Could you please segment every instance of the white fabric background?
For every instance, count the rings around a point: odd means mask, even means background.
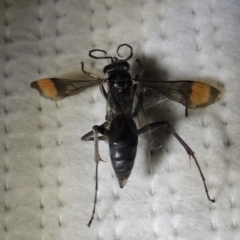
[[[37,240],[62,239],[99,239],[240,239],[240,181],[239,138],[240,112],[239,108],[240,72],[240,2],[236,0],[193,0],[173,1],[169,0],[131,1],[37,0],[1,0],[0,5],[0,67],[1,71],[0,90],[0,127],[1,133],[0,156],[0,239]],[[101,157],[107,161],[100,164],[98,201],[96,216],[90,229],[86,225],[91,215],[94,193],[94,178],[95,168],[92,142],[83,142],[79,139],[95,125],[103,123],[105,115],[105,102],[97,88],[90,89],[80,94],[57,103],[42,98],[28,85],[34,80],[45,77],[64,77],[82,79],[86,78],[80,71],[80,61],[84,61],[86,69],[102,77],[102,69],[109,61],[96,61],[88,57],[88,51],[94,48],[106,49],[109,55],[114,55],[118,44],[127,43],[133,46],[134,59],[139,58],[145,71],[144,77],[148,79],[170,80],[185,79],[201,80],[218,88],[222,93],[220,101],[213,105],[203,109],[189,111],[189,117],[185,119],[183,106],[166,100],[160,109],[159,105],[153,109],[153,120],[168,120],[173,127],[195,152],[206,178],[211,196],[216,198],[216,203],[211,203],[207,200],[201,179],[193,161],[189,170],[188,156],[181,145],[170,134],[162,135],[161,139],[162,148],[152,156],[152,172],[149,171],[148,150],[149,140],[141,137],[134,169],[125,187],[120,190],[112,169],[108,154],[108,146],[104,142],[100,144]],[[165,131],[157,131],[154,136],[167,133]]]

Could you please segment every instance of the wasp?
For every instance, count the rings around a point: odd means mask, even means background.
[[[210,197],[204,176],[194,153],[181,137],[176,133],[167,121],[161,121],[147,124],[139,128],[138,127],[135,119],[142,110],[143,106],[145,90],[147,89],[160,92],[167,98],[179,103],[185,106],[185,115],[188,116],[188,109],[193,109],[205,107],[212,104],[218,100],[220,95],[219,90],[205,83],[194,81],[170,81],[146,80],[139,78],[139,76],[132,77],[129,71],[131,66],[128,61],[133,55],[132,47],[125,43],[118,46],[117,51],[118,57],[107,56],[107,52],[100,49],[94,49],[89,52],[89,57],[96,59],[108,59],[112,62],[103,68],[103,72],[107,77],[101,78],[90,72],[85,71],[83,61],[81,65],[83,73],[91,77],[91,80],[75,80],[56,78],[48,78],[42,79],[32,82],[30,86],[38,91],[42,97],[56,101],[75,95],[91,87],[99,86],[101,92],[107,103],[107,111],[104,123],[98,126],[93,126],[93,129],[81,138],[85,141],[94,141],[96,169],[96,175],[94,204],[91,217],[88,226],[90,226],[94,217],[97,200],[98,182],[98,163],[102,160],[99,154],[98,140],[108,140],[109,150],[112,166],[121,188],[123,188],[129,177],[133,168],[137,150],[138,142],[138,136],[165,125],[168,129],[181,144],[184,148],[189,156],[193,158],[196,164],[200,174],[208,200],[215,203],[215,199]],[[124,46],[130,49],[130,55],[124,59],[118,52]],[[141,86],[142,91],[137,91],[137,86]],[[96,56],[95,52],[103,54],[102,56]],[[107,90],[103,85],[107,83]]]

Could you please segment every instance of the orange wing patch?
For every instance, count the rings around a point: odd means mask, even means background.
[[[31,87],[37,89],[41,94],[43,96],[47,98],[51,98],[57,96],[58,91],[57,90],[54,83],[51,79],[41,79],[32,83],[31,82]]]
[[[192,92],[190,96],[190,99],[194,104],[199,105],[204,105],[208,103],[209,102],[209,98],[211,93],[211,87],[207,84],[206,84],[199,82],[194,82],[192,85]]]

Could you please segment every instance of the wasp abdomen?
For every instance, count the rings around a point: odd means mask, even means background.
[[[129,147],[125,146],[119,147],[113,145],[109,145],[110,153],[111,160],[114,171],[119,183],[120,187],[123,188],[127,180],[131,173],[134,163],[137,148],[135,147]]]
[[[112,133],[108,138],[109,142],[109,148],[110,156],[112,164],[115,174],[118,179],[119,184],[121,188],[124,186],[127,180],[131,173],[136,155],[137,149],[138,137],[135,132],[136,132],[136,125],[132,119],[127,121],[123,116],[116,116],[112,121],[109,128],[109,132]],[[112,127],[115,131],[111,131]]]

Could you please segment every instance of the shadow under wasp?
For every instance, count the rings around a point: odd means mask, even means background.
[[[121,188],[123,188],[132,171],[137,150],[138,140],[138,136],[151,131],[162,126],[166,126],[169,130],[185,149],[189,156],[193,158],[196,164],[203,182],[208,201],[215,202],[215,199],[209,196],[207,185],[199,164],[192,150],[178,134],[173,129],[167,121],[161,121],[150,123],[138,128],[135,119],[140,113],[144,115],[143,107],[145,90],[148,89],[160,92],[164,96],[185,106],[185,115],[188,116],[188,109],[194,109],[204,107],[214,103],[218,100],[220,93],[217,89],[205,83],[193,81],[168,81],[148,80],[140,79],[138,75],[133,78],[129,72],[130,68],[128,61],[133,55],[133,51],[131,46],[125,43],[118,46],[117,51],[118,57],[122,57],[119,53],[120,48],[124,46],[129,48],[131,54],[123,60],[116,57],[106,56],[107,52],[99,49],[94,49],[88,52],[90,57],[96,59],[110,59],[111,63],[104,67],[103,72],[107,78],[100,78],[90,72],[85,71],[83,61],[81,64],[82,72],[93,78],[93,80],[74,80],[55,78],[47,78],[38,80],[31,83],[31,87],[37,89],[41,96],[56,101],[77,94],[90,87],[99,86],[101,92],[107,103],[107,112],[104,123],[99,126],[93,126],[93,130],[83,136],[81,140],[88,141],[94,141],[96,169],[96,176],[94,204],[91,217],[88,226],[90,226],[94,217],[97,200],[98,182],[98,165],[101,160],[99,153],[98,140],[107,140],[109,145],[109,152],[113,168]],[[92,54],[95,52],[99,52],[104,54],[104,56],[96,56]],[[102,84],[107,83],[107,91]],[[139,84],[142,89],[137,91]]]

